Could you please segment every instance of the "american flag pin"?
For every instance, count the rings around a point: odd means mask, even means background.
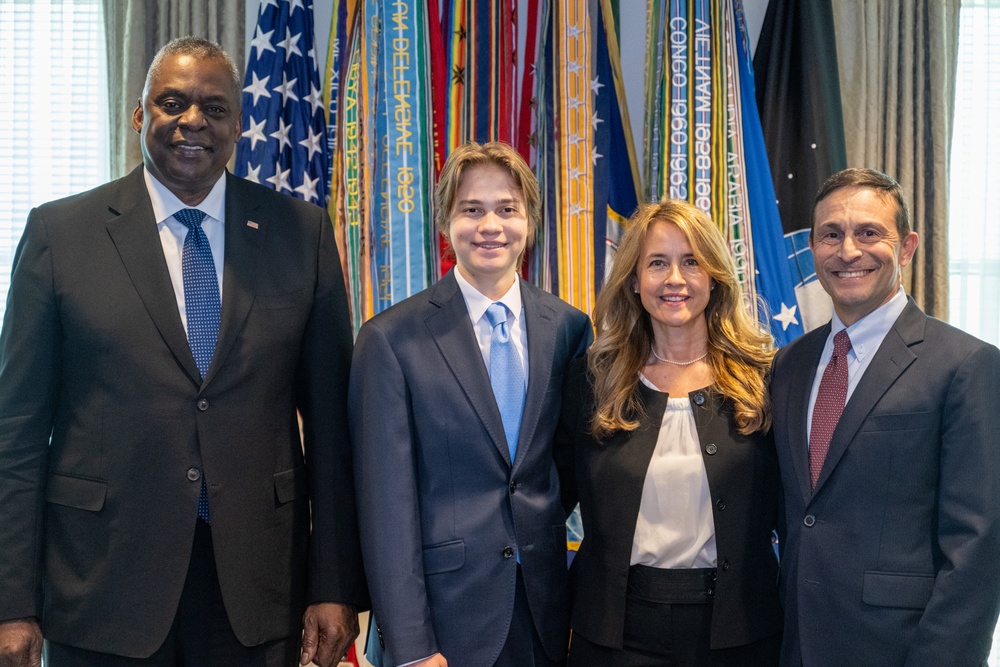
[[[252,221],[247,221],[247,226],[253,229],[258,229],[260,225],[256,222]]]

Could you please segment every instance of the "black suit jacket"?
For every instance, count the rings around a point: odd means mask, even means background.
[[[255,645],[294,632],[306,602],[335,601],[365,605],[366,593],[358,547],[346,410],[351,338],[342,273],[329,219],[323,210],[227,174],[224,275],[221,328],[213,362],[202,382],[186,339],[140,167],[124,178],[32,211],[16,254],[0,350],[0,618],[39,616],[48,639],[96,651],[143,658],[158,649],[173,620],[191,552],[201,474],[208,484],[216,560],[226,608],[235,633],[244,644]],[[295,410],[303,415],[305,457]]]
[[[450,664],[471,667],[492,666],[506,640],[514,608],[517,550],[532,618],[547,653],[555,660],[564,658],[568,637],[568,617],[565,519],[552,452],[552,439],[559,413],[564,371],[571,359],[584,353],[593,333],[586,315],[552,295],[521,280],[521,293],[527,332],[528,386],[515,460],[511,462],[500,414],[464,298],[452,272],[433,286],[374,317],[361,328],[356,345],[350,399],[362,544],[373,604],[389,664],[405,663],[441,652]]]
[[[885,337],[845,407],[834,434],[815,491],[810,489],[807,441],[808,400],[819,360],[830,330],[829,323],[780,350],[773,366],[772,387],[776,444],[781,470],[785,509],[780,534],[782,566],[781,593],[787,613],[781,663],[790,666],[879,666],[985,665],[1000,604],[1000,410],[1000,350],[923,314],[911,300]]]
[[[592,387],[582,360],[567,379],[564,407],[555,447],[563,472],[564,501],[569,508],[579,500],[584,531],[584,537],[571,569],[573,631],[600,645],[622,649],[627,587],[633,539],[646,473],[654,451],[668,396],[639,383],[639,392],[644,412],[639,428],[631,432],[620,431],[600,442],[587,433],[594,406]],[[772,532],[777,523],[778,475],[773,442],[769,434],[740,435],[734,423],[731,406],[714,391],[701,390],[689,393],[712,498],[718,562],[711,632],[712,650],[744,645],[774,634],[781,630],[781,611],[777,595],[778,566],[772,543]]]

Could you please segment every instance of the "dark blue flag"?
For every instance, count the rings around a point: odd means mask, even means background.
[[[237,146],[235,173],[253,181],[325,207],[328,197],[328,156],[326,152],[326,120],[314,45],[313,8],[306,0],[262,0],[246,72],[243,94],[243,135]]]

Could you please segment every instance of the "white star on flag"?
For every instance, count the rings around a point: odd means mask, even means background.
[[[799,323],[796,316],[797,305],[789,307],[782,301],[780,313],[772,316],[773,319],[783,324],[783,331],[787,329],[790,325]]]
[[[281,85],[275,87],[274,91],[281,94],[285,104],[290,99],[297,102],[299,99],[295,92],[295,85],[299,79],[295,78],[288,80],[287,73],[283,73],[283,81]]]
[[[278,43],[278,46],[285,50],[285,58],[286,62],[294,55],[303,56],[302,52],[298,46],[298,41],[303,37],[301,33],[292,36],[290,29],[286,28],[286,39]]]
[[[315,153],[323,150],[322,143],[325,138],[325,134],[321,133],[314,133],[312,128],[308,128],[309,136],[305,139],[299,141],[298,144],[306,147],[308,154],[308,159],[311,161]]]
[[[308,102],[312,108],[312,113],[315,113],[323,107],[323,98],[322,91],[311,84],[311,90],[309,94],[304,96],[301,100]]]
[[[310,200],[316,198],[316,186],[319,179],[310,179],[307,172],[303,172],[303,180],[302,184],[295,188],[294,191],[299,192],[304,200]]]
[[[269,135],[279,141],[279,152],[286,146],[291,146],[291,141],[289,137],[289,134],[292,129],[292,126],[286,124],[283,118],[279,118],[278,121],[279,125],[279,129]]]
[[[262,141],[266,142],[267,138],[263,131],[266,124],[266,119],[263,119],[258,123],[250,116],[250,128],[243,132],[241,136],[249,138],[251,141],[251,151],[256,147],[258,141]]]
[[[277,169],[274,175],[265,180],[272,184],[275,190],[280,191],[284,189],[291,189],[289,185],[288,178],[290,173],[290,169],[284,170]]]
[[[259,176],[260,170],[260,166],[254,167],[249,163],[247,165],[247,174],[243,177],[252,182],[260,184]]]
[[[328,171],[329,159],[322,88],[313,37],[315,30],[312,5],[302,0],[261,0],[244,83],[242,125],[244,129],[237,144],[236,173],[256,182],[324,206],[329,190]]]
[[[268,51],[275,52],[275,49],[270,40],[274,32],[273,30],[264,33],[258,24],[255,35],[251,42],[251,48],[257,50],[256,56],[259,60],[262,51]]]
[[[256,105],[260,97],[271,97],[270,91],[266,88],[271,76],[267,76],[262,79],[258,78],[257,72],[253,71],[249,73],[252,75],[252,84],[243,88],[243,92],[252,94],[253,98],[253,104]]]

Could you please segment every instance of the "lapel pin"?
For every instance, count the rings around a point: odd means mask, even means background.
[[[253,229],[258,229],[260,225],[256,222],[252,221],[247,221],[247,226]]]

